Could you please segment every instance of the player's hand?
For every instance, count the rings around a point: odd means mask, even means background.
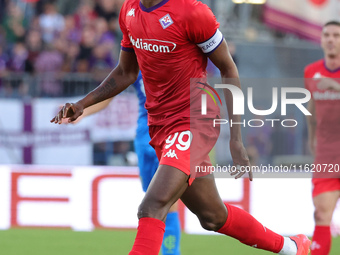
[[[64,119],[68,118],[68,122],[70,123],[75,121],[80,116],[83,114],[84,107],[83,106],[81,103],[77,102],[78,103],[66,103],[61,109],[58,113],[50,122],[53,123],[58,124],[62,124]]]
[[[79,123],[82,119],[84,115],[83,113],[82,115],[78,117],[75,121],[69,122],[69,118],[63,118],[60,124],[75,124]],[[65,105],[60,105],[59,108],[60,111],[64,106]]]
[[[243,143],[239,141],[235,141],[231,140],[230,143],[230,150],[234,165],[235,166],[237,167],[237,171],[231,173],[232,176],[235,176],[235,180],[241,177],[246,173],[250,174],[249,175],[249,180],[252,181],[253,179],[253,175],[250,162],[245,148],[244,147]],[[245,169],[240,169],[241,166],[245,167],[243,168]]]
[[[323,90],[329,90],[340,91],[340,84],[333,79],[324,77],[325,78],[321,78],[317,85],[318,89]]]

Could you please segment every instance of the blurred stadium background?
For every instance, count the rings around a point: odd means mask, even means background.
[[[134,238],[137,206],[143,195],[138,177],[137,158],[133,147],[138,109],[138,102],[133,90],[129,88],[111,102],[109,107],[97,114],[84,119],[77,125],[53,126],[48,122],[57,112],[61,104],[81,97],[97,86],[118,61],[121,35],[118,23],[119,10],[124,0],[0,0],[0,231],[0,250],[4,255],[36,254],[127,254]],[[254,105],[259,109],[269,109],[272,100],[270,87],[303,87],[303,72],[304,66],[323,57],[319,44],[322,25],[329,20],[338,18],[340,14],[340,2],[336,0],[287,0],[283,1],[267,0],[205,0],[216,15],[240,73],[244,91],[249,87],[254,87]],[[267,226],[282,234],[295,234],[301,232],[311,235],[314,228],[310,178],[295,178],[258,178],[250,185],[248,181],[223,178],[217,180],[223,199],[246,209]],[[269,127],[243,129],[244,140],[253,164],[301,164],[313,162],[307,147],[307,130],[304,116],[296,109],[289,109],[287,118],[295,118],[299,122],[295,128]],[[183,254],[222,254],[223,250],[233,254],[264,254],[243,246],[234,241],[202,231],[196,219],[181,205],[181,216],[183,231]],[[224,165],[230,163],[227,144],[228,128],[223,126],[221,137],[211,157],[216,164]],[[208,69],[212,84],[218,83],[218,73],[210,64]],[[337,236],[340,214],[337,210],[334,216],[333,234]],[[332,254],[340,254],[340,240],[334,239]],[[86,233],[65,230],[90,231]],[[255,118],[247,113],[246,118]]]

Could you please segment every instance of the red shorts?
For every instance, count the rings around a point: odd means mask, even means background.
[[[314,164],[314,170],[312,182],[313,186],[312,195],[314,197],[322,193],[331,191],[340,190],[340,176],[339,169],[340,159],[339,155],[335,154],[331,155],[329,154],[320,155],[320,154],[316,156]]]
[[[340,179],[338,178],[313,178],[312,181],[313,186],[312,189],[312,196],[314,197],[322,193],[333,191],[340,190]]]
[[[150,143],[154,148],[160,163],[160,165],[168,165],[176,168],[180,170],[190,177],[189,180],[189,186],[195,178],[210,174],[210,171],[206,171],[211,164],[209,153],[214,146],[218,138],[220,130],[219,126],[213,128],[212,121],[203,120],[201,121],[195,121],[195,123],[191,123],[187,120],[180,121],[177,121],[175,124],[163,126],[150,126],[149,130],[151,139]]]

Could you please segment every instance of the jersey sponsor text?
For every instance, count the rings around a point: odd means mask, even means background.
[[[321,92],[317,91],[315,91],[314,93],[313,91],[313,96],[315,100],[340,100],[340,93],[336,93],[328,91]]]
[[[135,40],[130,34],[130,40],[133,46],[138,49],[145,50],[151,52],[169,53],[175,50],[176,46],[176,44],[168,41],[164,41],[155,39],[142,39],[138,38]]]

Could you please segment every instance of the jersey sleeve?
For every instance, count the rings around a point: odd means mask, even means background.
[[[187,16],[186,28],[188,36],[190,41],[196,44],[204,52],[202,53],[210,54],[221,44],[223,40],[223,36],[219,29],[219,24],[216,19],[216,18],[210,8],[206,5],[200,2],[196,2]]]
[[[121,48],[122,50],[130,52],[134,51],[133,46],[130,40],[129,41],[129,37],[125,22],[126,16],[126,1],[123,5],[119,14],[119,22],[120,28],[122,32],[123,36],[121,43]]]

